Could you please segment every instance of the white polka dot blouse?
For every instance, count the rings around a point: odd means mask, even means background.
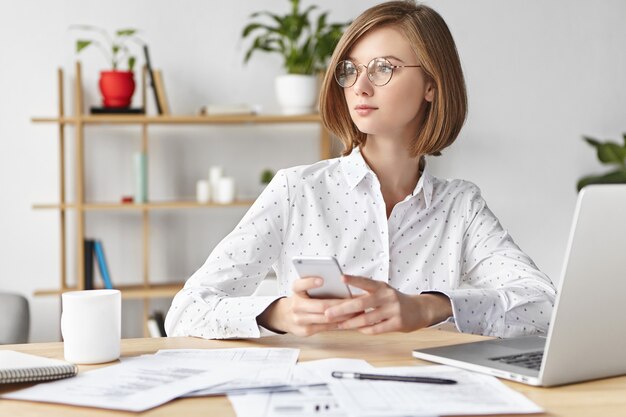
[[[362,276],[385,282],[399,291],[409,294],[434,291],[448,295],[452,304],[454,316],[450,318],[462,332],[504,337],[547,332],[555,295],[554,285],[520,249],[487,206],[476,185],[463,180],[441,180],[424,171],[412,193],[394,207],[388,219],[378,179],[356,148],[350,155],[279,171],[232,232],[217,245],[202,267],[192,275],[174,299],[166,319],[167,334],[171,336],[193,336],[207,338],[252,338],[271,333],[257,325],[256,317],[281,295],[290,295],[292,282],[299,278],[291,261],[293,256],[334,256],[345,274]],[[279,295],[270,297],[252,295],[272,267],[276,271]]]

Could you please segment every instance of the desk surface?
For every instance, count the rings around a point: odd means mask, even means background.
[[[355,332],[336,332],[321,334],[307,338],[300,338],[288,335],[246,340],[218,341],[193,338],[128,339],[122,340],[122,356],[126,357],[155,352],[159,349],[201,348],[268,347],[292,347],[301,349],[299,360],[304,361],[336,357],[365,359],[375,366],[399,366],[427,364],[411,357],[412,349],[466,342],[484,339],[484,337],[430,329],[426,329],[408,334],[395,333],[377,336],[365,336]],[[508,381],[503,382],[521,392],[545,409],[550,416],[626,416],[626,376],[552,388],[536,388]],[[38,416],[43,415],[84,416],[135,415],[128,412],[0,399],[0,416]],[[147,416],[171,416],[182,415],[189,417],[213,415],[226,417],[235,415],[226,396],[207,398],[192,398],[176,400],[140,414]],[[63,358],[63,343],[37,343],[39,344],[3,345],[0,349],[11,349],[54,358]],[[80,366],[81,373],[104,365]],[[16,385],[0,386],[0,393],[12,390]]]

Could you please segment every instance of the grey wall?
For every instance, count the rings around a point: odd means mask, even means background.
[[[443,156],[430,161],[430,170],[441,177],[463,177],[479,184],[489,204],[516,240],[553,279],[558,280],[575,198],[575,182],[580,176],[603,169],[580,137],[585,134],[618,140],[626,129],[626,24],[626,3],[621,1],[427,1],[445,17],[455,37],[466,75],[470,104],[469,119],[458,140]],[[171,107],[176,114],[190,114],[206,103],[256,103],[268,111],[277,110],[273,94],[273,77],[281,71],[279,57],[257,55],[247,67],[241,63],[246,44],[238,36],[250,13],[260,10],[287,11],[287,0],[229,1],[120,1],[101,2],[28,0],[0,5],[0,187],[0,289],[30,294],[36,289],[56,287],[59,275],[58,213],[31,210],[31,204],[58,200],[56,127],[30,124],[30,117],[56,114],[56,68],[61,65],[70,77],[73,73],[75,33],[66,30],[72,23],[95,24],[107,28],[138,27],[150,45],[154,64],[163,70]],[[192,198],[195,180],[205,176],[209,166],[219,164],[235,177],[243,193],[254,193],[258,173],[265,167],[277,168],[316,161],[318,129],[314,126],[280,127],[275,129],[262,127],[152,127],[150,133],[151,198]],[[155,281],[182,280],[196,269],[219,239],[231,229],[245,211],[241,209],[158,212],[153,215],[153,254],[151,267]],[[87,198],[91,201],[110,201],[132,192],[132,153],[140,148],[140,128],[87,127]],[[97,213],[88,215],[87,234],[104,240],[114,280],[119,283],[137,280],[140,272],[140,216],[127,213]],[[58,340],[58,298],[32,298],[32,341]],[[97,72],[106,65],[95,49],[81,56],[87,104],[97,104]],[[348,20],[377,1],[349,0],[338,2],[319,0],[322,9],[331,9],[332,20]],[[140,303],[125,302],[124,336],[140,336]],[[167,309],[166,300],[152,307]]]

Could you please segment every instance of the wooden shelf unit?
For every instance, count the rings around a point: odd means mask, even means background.
[[[320,118],[318,114],[311,114],[309,115],[222,115],[218,116],[173,115],[147,116],[149,115],[84,115],[65,117],[35,117],[30,120],[35,123],[49,123],[74,124],[80,121],[85,124],[183,124],[187,125],[192,124],[205,124],[209,125],[221,124],[225,125],[232,124],[270,124],[293,123],[315,123],[320,122]]]
[[[58,68],[58,117],[32,117],[32,123],[56,124],[58,128],[59,152],[59,202],[35,204],[33,209],[49,209],[58,210],[60,226],[60,280],[58,289],[47,289],[34,291],[36,296],[58,296],[64,292],[84,289],[84,245],[77,243],[75,256],[76,276],[75,284],[69,284],[67,269],[68,240],[67,227],[67,211],[73,211],[75,215],[76,227],[74,238],[78,242],[82,242],[85,237],[85,213],[92,211],[137,211],[141,213],[143,241],[142,266],[143,272],[142,282],[135,285],[116,285],[125,299],[144,299],[144,324],[148,316],[148,299],[173,297],[184,283],[166,284],[154,284],[150,283],[149,262],[150,228],[149,213],[154,210],[169,210],[234,207],[250,206],[253,200],[243,200],[228,204],[201,204],[194,201],[150,201],[143,204],[110,202],[86,202],[85,197],[84,128],[88,125],[138,125],[142,127],[141,138],[141,151],[147,154],[149,148],[148,127],[152,125],[231,125],[290,124],[312,123],[320,124],[320,159],[328,159],[331,155],[331,140],[327,131],[323,128],[319,114],[299,115],[226,115],[222,116],[180,115],[92,115],[84,113],[81,67],[78,61],[75,66],[74,99],[73,115],[64,115],[64,76],[62,68]],[[71,159],[74,166],[74,173],[75,196],[73,201],[68,201],[65,184],[67,163],[65,159],[66,127],[74,128],[74,152]],[[146,85],[145,72],[142,81],[142,105],[146,108]]]
[[[204,204],[193,201],[173,201],[151,202],[137,204],[135,203],[109,203],[105,202],[95,203],[84,203],[81,208],[86,211],[110,210],[117,211],[148,210],[171,210],[182,209],[235,207],[250,206],[254,200],[240,200],[229,204],[208,203]],[[33,209],[47,209],[70,210],[75,210],[78,206],[73,203],[68,203],[60,204],[52,203],[50,204],[37,204],[33,205]]]
[[[121,291],[123,299],[137,299],[164,298],[173,297],[182,287],[182,283],[178,284],[179,283],[155,284],[153,283],[148,286],[140,285],[120,285],[115,287]],[[34,296],[57,296],[67,291],[75,291],[80,289],[76,287],[68,287],[64,289],[45,289],[34,291]]]

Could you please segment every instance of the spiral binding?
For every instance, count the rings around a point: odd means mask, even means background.
[[[68,365],[21,369],[0,369],[0,383],[11,383],[32,382],[52,380],[65,378],[73,376],[78,373],[77,365],[69,364]]]

